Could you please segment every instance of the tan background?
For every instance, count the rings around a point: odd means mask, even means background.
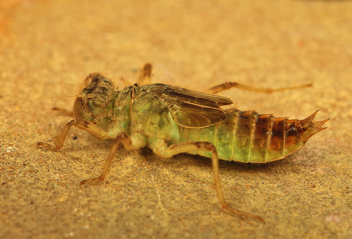
[[[218,238],[352,238],[351,170],[352,108],[352,1],[342,1],[275,0],[269,1],[104,1],[82,0],[73,1],[8,0],[0,2],[0,147],[0,238]],[[222,162],[220,170],[225,197],[231,205],[238,209],[259,215],[265,219],[266,225],[252,220],[242,221],[221,211],[213,186],[211,163],[209,159],[195,156],[179,155],[169,159],[162,159],[149,152],[131,152],[121,149],[111,167],[110,172],[103,186],[81,189],[77,186],[81,180],[99,175],[111,145],[75,128],[70,133],[61,152],[53,152],[36,148],[37,141],[52,142],[62,126],[71,118],[50,109],[55,106],[70,110],[83,79],[91,72],[99,71],[114,80],[119,87],[123,86],[119,80],[121,76],[134,82],[139,68],[148,61],[154,65],[154,81],[177,85],[201,91],[213,85],[228,81],[234,81],[262,87],[283,87],[313,82],[315,87],[269,95],[244,92],[234,89],[220,94],[232,98],[235,107],[294,118],[303,118],[320,108],[317,119],[332,118],[327,124],[329,128],[313,137],[303,149],[284,160],[264,165],[256,165]]]

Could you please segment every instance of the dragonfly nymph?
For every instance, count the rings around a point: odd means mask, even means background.
[[[261,217],[240,211],[229,206],[225,200],[221,188],[219,176],[219,159],[249,163],[265,163],[282,159],[302,148],[310,137],[326,128],[321,127],[328,119],[320,121],[313,121],[318,111],[307,118],[302,120],[283,118],[277,118],[269,114],[259,114],[254,111],[241,111],[235,108],[224,110],[222,106],[231,105],[232,101],[225,97],[215,95],[215,93],[234,87],[251,91],[268,93],[310,86],[290,87],[274,90],[251,87],[232,82],[225,83],[211,88],[204,93],[194,91],[179,87],[162,84],[150,84],[152,65],[146,64],[141,71],[138,83],[127,87],[121,91],[115,90],[113,82],[98,73],[90,74],[85,81],[86,86],[75,101],[73,109],[74,118],[64,127],[55,147],[45,143],[37,144],[55,150],[60,150],[71,127],[75,126],[88,132],[104,140],[109,139],[114,140],[111,150],[100,177],[82,181],[79,186],[99,183],[103,181],[121,142],[127,150],[134,150],[149,146],[157,156],[168,158],[181,153],[190,153],[212,158],[212,163],[216,192],[223,209],[242,218],[251,217],[263,221]]]

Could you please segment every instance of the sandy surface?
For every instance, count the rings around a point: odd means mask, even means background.
[[[351,122],[352,118],[352,25],[352,1],[174,1],[154,1],[148,4],[140,1],[103,1],[83,0],[71,1],[9,0],[0,2],[0,238],[278,238],[352,238]],[[100,175],[111,144],[76,128],[72,129],[61,152],[54,152],[35,147],[38,141],[51,143],[62,127],[71,118],[50,109],[55,106],[70,110],[84,78],[91,72],[100,72],[114,80],[119,87],[124,87],[119,78],[123,77],[134,83],[139,68],[148,61],[154,65],[154,82],[162,82],[201,91],[225,81],[237,81],[246,84],[273,88],[312,83],[315,87],[267,95],[232,89],[220,94],[231,98],[238,108],[294,118],[304,118],[320,108],[317,120],[329,118],[328,129],[313,137],[303,149],[284,160],[264,165],[257,165],[222,162],[219,168],[226,200],[235,208],[261,216],[266,224],[251,220],[244,221],[221,211],[213,185],[211,160],[199,156],[179,155],[169,159],[160,158],[148,151],[127,151],[121,148],[112,165],[104,185],[82,189],[78,187],[79,181]]]

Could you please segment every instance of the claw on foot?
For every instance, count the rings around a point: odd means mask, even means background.
[[[53,146],[47,143],[41,142],[37,142],[37,147],[42,147],[48,150],[55,150],[56,151],[57,150],[56,147]]]
[[[260,216],[258,216],[253,214],[240,211],[227,205],[226,206],[222,206],[222,209],[229,213],[237,215],[242,220],[246,220],[251,218],[256,220],[260,221],[265,224],[264,218],[263,220]]]
[[[94,186],[102,184],[103,180],[99,178],[91,178],[93,179],[89,179],[81,181],[79,185],[80,188],[90,186]]]
[[[74,117],[73,111],[70,111],[63,109],[55,107],[51,109],[54,111],[58,111],[65,115],[70,117]]]

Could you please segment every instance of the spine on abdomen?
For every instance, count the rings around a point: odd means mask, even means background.
[[[230,109],[226,111],[228,115],[228,119],[218,124],[204,128],[180,128],[180,142],[209,142],[214,144],[217,149],[219,158],[224,160],[257,163],[264,163],[281,159],[301,148],[312,135],[324,129],[319,127],[327,121],[312,122],[316,112],[309,117],[303,120],[290,120],[287,118],[277,118],[271,115],[261,115],[253,111],[241,111],[237,109]],[[208,157],[211,157],[211,152],[199,151],[192,153]]]

